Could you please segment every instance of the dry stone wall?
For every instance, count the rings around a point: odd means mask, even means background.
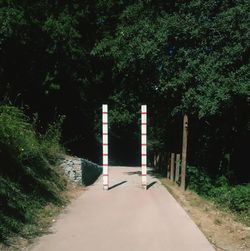
[[[61,166],[64,170],[65,173],[70,179],[71,180],[78,183],[82,184],[82,162],[81,158],[77,158],[68,156],[62,161]]]
[[[61,162],[60,166],[64,169],[65,174],[73,181],[86,186],[93,184],[100,175],[102,172],[102,168],[98,165],[92,162],[85,159],[70,156],[66,156]]]

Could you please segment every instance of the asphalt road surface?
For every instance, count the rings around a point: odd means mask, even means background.
[[[132,167],[110,167],[110,190],[106,191],[102,189],[102,177],[92,186],[82,193],[66,210],[55,223],[51,229],[51,233],[40,238],[36,242],[30,249],[34,251],[73,251],[77,250],[86,251],[214,251],[214,249],[202,233],[184,210],[161,184],[156,178],[148,175],[148,190],[141,189],[141,183],[140,168]]]

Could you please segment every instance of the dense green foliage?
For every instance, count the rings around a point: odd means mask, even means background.
[[[149,141],[152,154],[157,151],[180,151],[181,139],[181,121],[183,113],[187,112],[190,116],[189,159],[190,164],[206,169],[211,177],[224,173],[233,183],[249,181],[249,176],[244,174],[250,126],[249,122],[250,108],[250,66],[249,62],[250,34],[249,17],[250,5],[248,0],[170,1],[155,0],[115,1],[92,0],[88,1],[29,1],[1,0],[0,5],[0,35],[1,76],[0,95],[3,100],[13,102],[17,105],[26,105],[29,113],[37,112],[39,116],[39,129],[42,133],[47,124],[59,114],[66,115],[63,131],[63,139],[66,146],[74,153],[96,160],[98,156],[98,142],[100,134],[100,108],[102,103],[108,102],[111,108],[110,119],[112,128],[111,141],[111,149],[117,149],[121,142],[129,150],[120,149],[120,152],[127,152],[126,157],[137,163],[136,155],[140,147],[129,147],[139,143],[138,121],[140,104],[147,103],[149,107]],[[113,156],[115,162],[123,157],[118,153]]]
[[[49,203],[61,205],[65,202],[60,193],[66,188],[66,181],[60,173],[54,166],[58,155],[63,152],[59,144],[60,136],[60,131],[57,125],[51,125],[46,134],[42,136],[37,134],[34,129],[34,126],[21,110],[11,106],[2,106],[0,108],[0,164],[1,162],[0,174],[0,240],[4,239],[11,234],[21,232],[25,224],[32,224],[36,223],[37,212]]]
[[[112,78],[116,85],[114,93],[111,98],[117,110],[124,114],[123,110],[138,110],[138,104],[144,102],[149,104],[150,132],[149,136],[161,145],[163,151],[171,151],[180,152],[181,126],[181,117],[186,111],[190,116],[190,161],[192,165],[203,167],[213,176],[224,173],[231,178],[233,182],[249,181],[249,176],[244,175],[247,152],[247,139],[249,139],[250,91],[250,80],[249,76],[250,68],[249,59],[250,37],[249,16],[250,6],[249,1],[192,1],[137,1],[124,7],[124,2],[104,4],[108,11],[107,15],[101,17],[103,22],[99,29],[103,32],[100,40],[91,53],[106,62],[112,62]],[[117,7],[116,13],[109,13],[111,7]],[[130,115],[122,121],[129,121],[134,118]]]
[[[224,175],[229,183],[234,185],[249,182],[248,161],[250,134],[250,2],[246,0],[210,0],[206,1],[192,0],[185,1],[141,0],[130,1],[116,0],[27,1],[0,0],[0,97],[3,102],[11,102],[18,106],[24,107],[28,115],[38,113],[37,129],[43,134],[50,122],[55,120],[59,113],[66,116],[62,133],[65,146],[75,153],[92,160],[97,160],[100,147],[101,115],[100,107],[104,102],[109,104],[111,125],[110,144],[111,162],[120,164],[138,164],[139,149],[139,112],[141,104],[148,104],[149,116],[149,147],[151,156],[159,152],[181,152],[181,130],[183,113],[188,113],[190,119],[188,149],[188,163],[209,175],[199,185],[208,191],[210,182]],[[245,190],[241,187],[238,191],[243,194]],[[229,194],[236,194],[232,188]],[[199,179],[199,172],[195,177]],[[124,159],[131,160],[126,163]]]
[[[189,165],[188,170],[188,187],[206,198],[213,200],[215,203],[217,205],[224,209],[227,209],[239,216],[242,221],[248,225],[250,225],[250,183],[240,185],[232,186],[229,181],[225,176],[221,176],[213,181],[208,176],[205,172],[195,167],[190,167]]]

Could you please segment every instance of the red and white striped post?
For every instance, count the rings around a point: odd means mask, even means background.
[[[102,135],[103,155],[103,188],[104,190],[108,190],[109,186],[109,179],[108,174],[109,176],[108,159],[108,105],[102,105]]]
[[[142,187],[145,189],[147,189],[147,107],[146,105],[142,105],[141,108],[141,169],[142,183]]]

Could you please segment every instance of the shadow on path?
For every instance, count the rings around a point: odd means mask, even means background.
[[[125,172],[126,174],[131,175],[136,175],[137,174],[141,176],[141,171],[132,171],[128,172]]]
[[[151,183],[147,185],[147,190],[155,184],[158,182],[156,181],[152,182]]]
[[[116,184],[108,188],[110,189],[107,190],[110,190],[125,183],[128,181],[123,181],[121,182]]]

